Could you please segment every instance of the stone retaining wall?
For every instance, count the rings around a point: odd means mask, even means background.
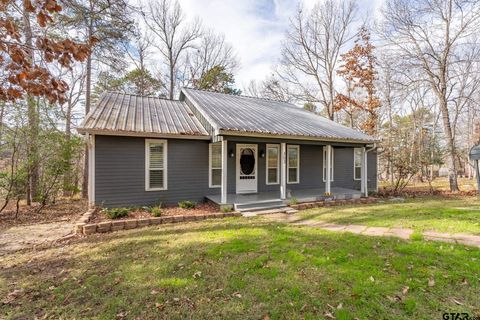
[[[206,219],[240,216],[241,214],[236,212],[200,214],[201,215],[185,215],[171,216],[157,217],[133,219],[128,219],[107,221],[88,224],[89,220],[94,211],[89,214],[89,209],[82,217],[83,221],[76,224],[74,233],[86,235],[97,233],[101,233],[145,227],[151,225],[155,225],[171,223],[175,223],[193,221],[198,221]]]
[[[373,197],[369,197],[367,198],[353,199],[331,200],[324,200],[312,202],[302,203],[293,205],[289,205],[294,209],[299,210],[303,210],[313,208],[322,207],[337,206],[342,205],[357,204],[361,204],[374,203],[378,201],[378,199]]]

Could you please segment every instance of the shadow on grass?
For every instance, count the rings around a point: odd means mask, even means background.
[[[318,318],[328,311],[340,318],[386,318],[409,319],[413,316],[424,318],[438,313],[439,306],[445,310],[459,310],[452,297],[463,303],[462,310],[474,310],[477,306],[480,251],[468,250],[461,246],[444,246],[432,243],[403,241],[324,232],[311,228],[293,227],[259,218],[250,220],[238,219],[134,230],[84,239],[62,251],[56,248],[28,264],[11,266],[0,271],[3,281],[9,284],[3,290],[24,287],[24,294],[11,304],[0,306],[0,311],[8,317],[47,316],[57,318],[115,318],[119,313],[128,318],[229,318],[258,319],[267,314],[272,318]],[[427,284],[430,277],[436,278],[436,288],[430,288]],[[410,288],[407,296],[402,296],[401,290],[405,285]],[[336,306],[341,303],[343,307],[332,311],[328,305]],[[388,299],[400,295],[400,299]],[[459,285],[466,281],[468,285]]]

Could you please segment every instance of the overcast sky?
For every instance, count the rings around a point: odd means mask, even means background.
[[[206,26],[225,34],[227,41],[232,44],[239,57],[241,66],[236,75],[237,87],[242,88],[248,84],[251,79],[262,80],[272,73],[272,66],[279,60],[280,47],[283,36],[289,22],[289,18],[295,11],[299,1],[293,0],[179,0],[182,7],[189,19],[199,16]],[[359,14],[359,19],[363,21],[368,16],[373,18],[381,4],[382,0],[358,0]],[[301,0],[305,8],[311,8],[316,0]]]

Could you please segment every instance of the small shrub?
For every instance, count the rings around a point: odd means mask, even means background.
[[[220,211],[224,213],[227,213],[233,211],[233,206],[229,205],[224,205],[220,206]]]
[[[294,197],[293,196],[290,200],[289,204],[291,205],[295,205],[298,204],[298,199]]]
[[[414,241],[422,241],[424,238],[422,233],[418,231],[414,231],[410,236],[410,239]]]
[[[187,209],[191,209],[195,208],[196,204],[195,202],[191,201],[180,201],[178,204],[180,208]]]
[[[130,211],[126,208],[113,208],[109,209],[105,209],[105,213],[107,217],[111,219],[115,219],[127,216],[129,212]]]
[[[161,207],[157,206],[153,207],[152,207],[150,212],[151,212],[154,217],[160,217],[162,214],[163,213]]]
[[[152,211],[152,207],[146,206],[144,206],[140,208],[143,209],[141,210],[151,213]]]

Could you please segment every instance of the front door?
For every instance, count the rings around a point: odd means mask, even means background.
[[[257,188],[257,145],[255,144],[236,144],[236,193],[257,193]]]

